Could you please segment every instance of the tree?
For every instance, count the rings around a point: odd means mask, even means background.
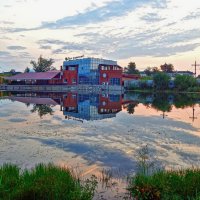
[[[10,72],[13,76],[16,72],[14,69],[11,69]]]
[[[144,71],[147,76],[151,76],[152,74],[152,68],[151,67],[147,67]]]
[[[33,65],[33,70],[36,72],[44,72],[48,71],[55,70],[54,66],[53,68],[52,65],[54,62],[54,60],[50,58],[51,59],[47,59],[43,58],[40,54],[40,58],[39,56],[37,64],[35,61],[32,61],[29,63]]]
[[[135,107],[137,107],[138,103],[132,103],[128,104],[127,108],[127,112],[130,114],[134,114],[135,110]]]
[[[188,75],[177,75],[175,78],[174,82],[175,86],[178,90],[186,90],[191,87],[195,87],[199,84],[197,84],[197,80],[193,77]]]
[[[165,64],[160,66],[160,69],[164,72],[173,72],[174,70],[174,66],[171,64],[169,64],[165,63]]]
[[[127,74],[139,74],[139,70],[136,69],[136,65],[135,62],[130,62],[128,65],[127,70]]]
[[[156,89],[160,90],[167,89],[169,84],[170,78],[166,73],[160,72],[156,74],[155,74],[153,78],[154,84]]]
[[[161,71],[157,68],[159,67],[153,67],[152,70],[153,73],[157,73]]]
[[[25,67],[27,68],[24,70],[25,73],[29,73],[30,72],[30,68],[29,67]]]
[[[147,67],[144,71],[147,76],[151,76],[151,75],[159,72],[159,69],[156,67]]]
[[[51,106],[49,105],[47,105],[43,104],[44,105],[35,104],[34,106],[33,104],[33,109],[30,111],[33,113],[38,113],[38,114],[40,117],[41,118],[45,115],[49,114],[52,115],[53,115],[54,112]]]

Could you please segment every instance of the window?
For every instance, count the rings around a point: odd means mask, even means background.
[[[112,102],[119,102],[120,100],[120,95],[109,95],[109,100]]]
[[[76,79],[74,77],[72,80],[72,83],[76,83]]]
[[[64,83],[67,83],[67,79],[64,79]]]
[[[110,80],[110,84],[113,85],[120,85],[120,78],[111,78]]]
[[[75,71],[77,69],[74,67],[69,67],[68,69],[71,71]]]

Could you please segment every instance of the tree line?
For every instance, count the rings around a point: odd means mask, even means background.
[[[160,72],[164,72],[169,73],[174,71],[174,67],[173,64],[168,64],[166,63],[162,65],[158,68],[159,67],[147,67],[144,71],[147,76],[151,76],[153,74]],[[128,74],[140,74],[139,70],[137,69],[136,64],[135,62],[129,62],[128,66],[124,68],[124,72]]]

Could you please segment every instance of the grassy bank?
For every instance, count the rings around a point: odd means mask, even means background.
[[[96,180],[94,177],[89,180],[82,182],[68,169],[57,167],[53,165],[44,165],[40,164],[31,170],[27,170],[21,171],[17,166],[13,165],[5,165],[0,168],[0,199],[3,200],[92,200],[96,186]]]
[[[130,183],[129,189],[133,197],[138,200],[200,200],[200,169],[186,169],[188,170],[168,171],[160,171],[156,172],[152,175],[148,175],[140,174],[137,175],[133,178],[132,179]]]

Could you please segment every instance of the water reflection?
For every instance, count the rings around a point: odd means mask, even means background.
[[[163,119],[167,116],[167,113],[171,112],[173,107],[184,109],[191,106],[192,113],[189,117],[194,121],[197,117],[197,113],[195,113],[195,105],[200,105],[200,94],[177,94],[155,93],[154,94],[148,93],[129,93],[121,95],[119,94],[80,94],[71,92],[66,94],[60,93],[0,93],[1,97],[7,98],[13,101],[23,102],[28,107],[33,104],[30,111],[33,113],[37,113],[41,118],[45,115],[53,115],[54,111],[54,106],[60,106],[60,112],[62,112],[66,119],[83,120],[99,120],[103,119],[116,117],[116,114],[125,109],[129,114],[134,114],[136,109],[139,104],[143,104],[146,108],[150,108],[159,111],[161,111],[161,115]]]

